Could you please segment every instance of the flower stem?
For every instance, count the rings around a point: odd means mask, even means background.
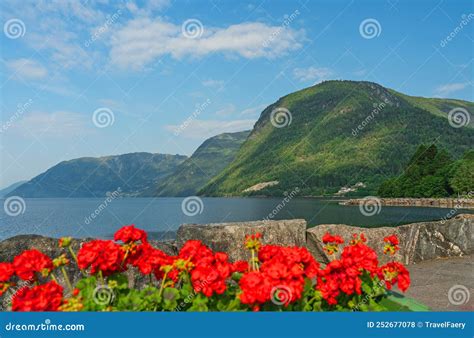
[[[68,246],[68,249],[70,253],[74,260],[75,260],[76,264],[78,264],[77,256],[76,255],[72,249],[71,246]]]
[[[73,291],[73,287],[71,282],[66,271],[62,265],[61,270],[65,279],[67,285],[71,292]]]
[[[105,285],[105,281],[103,277],[102,271],[100,269],[99,272],[99,280],[101,284],[101,285]]]
[[[159,290],[159,294],[158,294],[161,298],[161,295],[163,291],[164,286],[167,276],[168,272],[165,272],[164,276],[163,277],[161,285]]]

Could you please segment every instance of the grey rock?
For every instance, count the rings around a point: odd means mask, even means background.
[[[396,227],[362,228],[341,224],[324,224],[307,230],[307,247],[320,262],[327,263],[331,258],[323,249],[322,238],[326,232],[339,235],[348,243],[354,233],[364,233],[368,241],[368,245],[375,249],[382,264],[394,259],[408,264],[445,257],[459,257],[474,253],[474,214],[461,214],[447,220],[413,223]],[[400,250],[393,256],[383,255],[383,238],[394,233],[400,238]],[[339,257],[340,252],[334,256]]]
[[[187,224],[183,225],[178,229],[177,236],[177,244],[180,249],[187,240],[194,239],[200,240],[214,251],[227,252],[231,261],[242,260],[247,260],[250,254],[244,245],[246,235],[254,234],[258,232],[262,234],[262,243],[267,244],[273,244],[293,246],[305,246],[305,239],[306,221],[302,219],[296,219],[294,220],[262,221],[252,222],[218,223],[202,225],[192,224]]]

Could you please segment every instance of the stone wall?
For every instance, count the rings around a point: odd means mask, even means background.
[[[171,255],[175,255],[187,239],[199,239],[214,250],[227,252],[232,261],[249,258],[249,253],[244,247],[244,240],[246,235],[260,232],[263,236],[262,243],[267,244],[275,244],[293,246],[307,246],[318,261],[322,263],[328,262],[330,258],[323,249],[321,240],[323,235],[327,232],[340,235],[348,242],[353,234],[363,232],[368,239],[368,244],[378,252],[383,264],[388,258],[382,254],[384,237],[391,234],[397,234],[400,239],[400,251],[392,258],[408,264],[439,258],[468,255],[474,253],[474,215],[468,214],[463,214],[446,221],[438,221],[414,223],[397,227],[361,228],[340,224],[324,224],[306,230],[306,221],[301,219],[290,220],[229,223],[198,225],[191,224],[183,225],[178,229],[176,242],[165,242],[151,241],[152,245]],[[57,239],[34,235],[20,235],[0,242],[0,262],[7,261],[12,261],[13,257],[27,249],[35,248],[52,257],[57,257],[63,253],[69,254],[65,250],[58,247]],[[128,271],[130,285],[145,283],[136,272]],[[69,275],[73,277],[73,282],[80,278],[80,272],[72,264],[68,267]],[[89,239],[75,239],[72,243],[73,250],[77,252],[81,244]],[[59,282],[63,284],[62,276],[58,275]]]
[[[422,207],[438,207],[442,208],[463,209],[474,209],[474,198],[378,198],[381,205],[388,206],[399,206]],[[358,205],[365,202],[365,199],[350,199],[348,200],[342,201],[338,204],[345,205]]]
[[[247,260],[249,257],[249,253],[244,246],[245,235],[259,233],[263,234],[262,243],[267,244],[277,244],[291,246],[306,246],[306,222],[303,218],[293,220],[268,221],[221,223],[203,225],[189,224],[182,225],[178,230],[177,235],[177,243],[179,249],[188,239],[198,239],[215,251],[222,251],[227,253],[232,260]]]
[[[363,232],[368,240],[368,244],[376,250],[383,264],[389,257],[383,255],[383,238],[391,234],[397,234],[400,240],[400,249],[394,258],[406,264],[410,264],[422,261],[445,257],[460,256],[466,255],[474,253],[474,215],[470,214],[460,214],[455,217],[445,221],[419,222],[395,227],[361,228],[340,224],[324,224],[307,230],[307,246],[316,258],[323,262],[328,262],[330,258],[322,248],[322,236],[327,232],[341,235],[346,241],[350,240],[352,234]]]

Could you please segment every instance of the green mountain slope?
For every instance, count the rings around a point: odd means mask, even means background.
[[[439,149],[434,143],[428,147],[421,145],[413,155],[403,173],[397,177],[391,178],[383,182],[378,190],[378,195],[384,197],[433,197],[438,198],[443,197],[468,195],[474,188],[474,155],[474,151],[469,151],[464,154],[461,159],[453,162],[447,150]]]
[[[8,194],[11,196],[15,195],[25,197],[101,197],[120,188],[120,192],[124,195],[135,195],[151,186],[155,185],[174,171],[187,157],[180,155],[154,154],[147,153],[132,153],[121,155],[96,158],[88,157],[64,161],[49,169]]]
[[[474,103],[458,100],[431,99],[407,96],[385,88],[375,83],[347,81],[328,81],[283,97],[263,111],[254,128],[233,162],[202,189],[200,194],[217,196],[254,194],[265,195],[279,195],[298,187],[301,195],[318,195],[335,193],[341,187],[363,182],[366,186],[364,193],[375,192],[380,183],[393,176],[400,174],[419,144],[434,144],[447,149],[457,158],[474,145],[473,120],[469,126],[454,128],[450,125],[447,117],[450,110],[459,107],[467,110],[472,115],[474,111]],[[275,108],[287,108],[291,114],[291,124],[281,128],[275,128],[271,122],[271,115]],[[242,191],[257,184],[278,180],[278,184],[261,185],[263,189],[251,192]]]
[[[221,134],[208,139],[187,159],[177,167],[174,173],[166,178],[161,184],[148,190],[141,195],[145,196],[187,196],[196,194],[210,179],[224,169],[234,158],[242,144],[249,135],[250,131],[244,131],[242,132]]]

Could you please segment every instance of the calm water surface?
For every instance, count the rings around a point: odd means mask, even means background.
[[[202,198],[202,206],[195,204],[196,210],[189,205],[190,212],[199,212],[194,216],[187,216],[182,209],[183,198],[119,198],[106,203],[104,199],[66,199],[57,198],[53,199],[25,199],[23,213],[16,216],[10,216],[3,207],[0,212],[0,240],[19,234],[38,234],[56,237],[65,236],[111,238],[112,234],[122,225],[133,224],[148,231],[151,237],[156,239],[173,238],[179,225],[185,223],[205,223],[239,221],[255,221],[264,219],[276,208],[281,209],[282,198]],[[440,219],[450,214],[451,209],[414,207],[382,207],[380,213],[369,217],[362,214],[357,206],[339,206],[337,201],[317,198],[295,198],[285,205],[273,219],[284,219],[305,218],[310,226],[327,223],[341,223],[360,226],[372,227],[386,225],[398,225],[413,222]],[[460,210],[456,212],[473,212]],[[4,206],[5,200],[0,200]],[[92,214],[97,215],[93,219]]]

